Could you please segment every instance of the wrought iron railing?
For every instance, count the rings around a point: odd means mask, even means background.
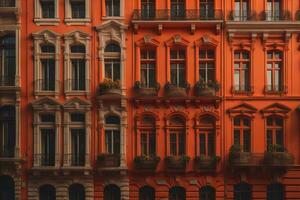
[[[88,154],[81,153],[79,154],[65,154],[64,157],[65,161],[71,165],[69,166],[85,166],[86,159],[88,159]]]
[[[15,0],[0,0],[0,7],[15,7]]]
[[[16,78],[13,76],[0,76],[0,86],[16,86]]]
[[[203,21],[210,20],[222,20],[223,18],[223,14],[221,10],[213,10],[215,9],[209,10],[202,10],[204,11],[196,10],[183,10],[179,12],[174,12],[171,10],[165,9],[163,10],[153,10],[153,13],[151,13],[147,10],[148,11],[138,10],[134,10],[133,16],[133,20],[143,20],[147,21],[166,20],[170,20],[174,21],[179,20],[198,20],[200,21],[205,20]]]
[[[256,13],[256,12],[236,10],[232,10],[229,15],[229,19],[233,21],[244,21],[255,20],[257,16]]]
[[[82,80],[78,79],[69,79],[65,81],[65,86],[68,90],[73,91],[86,91],[87,87],[87,86],[90,82],[90,80],[86,79]]]
[[[55,166],[56,156],[55,154],[35,154],[34,156],[35,162],[36,160],[39,164],[40,162],[40,166]]]
[[[58,90],[60,82],[61,81],[53,80],[47,80],[43,79],[39,79],[35,81],[35,88],[39,91],[55,91],[56,87]]]
[[[291,20],[292,16],[291,17],[291,12],[289,11],[283,10],[279,11],[267,10],[262,13],[263,20],[270,21],[287,21]]]
[[[0,158],[14,158],[15,154],[15,148],[14,146],[10,146],[4,145],[5,146],[0,146]]]

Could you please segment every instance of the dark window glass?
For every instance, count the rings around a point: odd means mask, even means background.
[[[199,74],[200,80],[202,80],[206,83],[210,82],[215,80],[215,54],[213,50],[200,50],[199,55],[200,60],[199,61]]]
[[[250,185],[246,183],[242,183],[234,185],[234,200],[251,200],[252,198],[252,189],[251,185]]]
[[[83,185],[79,184],[74,184],[70,186],[69,189],[69,200],[85,200],[85,189]]]
[[[169,200],[185,200],[186,198],[186,192],[184,188],[180,187],[172,187],[169,191]]]
[[[200,0],[200,19],[214,19],[214,0]]]
[[[40,121],[46,123],[55,123],[55,114],[41,114],[40,117]]]
[[[156,136],[154,131],[147,131],[149,132],[143,131],[141,134],[141,154],[147,156],[152,156],[156,155]]]
[[[72,90],[85,90],[86,86],[86,81],[85,76],[86,78],[85,71],[85,60],[83,59],[73,59],[71,60],[72,64],[72,80],[71,84],[72,86]]]
[[[147,186],[145,186],[139,189],[139,200],[155,200],[155,192],[154,188]]]
[[[142,19],[153,19],[155,16],[155,0],[141,0],[141,11]]]
[[[3,200],[14,200],[15,198],[15,184],[13,178],[9,176],[0,176],[0,199]]]
[[[285,200],[285,192],[284,187],[283,185],[278,183],[273,183],[275,184],[271,184],[267,186],[267,200]]]
[[[55,200],[56,198],[56,191],[55,187],[54,187],[51,185],[44,185],[40,187],[39,190],[39,199],[42,200]]]
[[[46,91],[55,91],[55,71],[55,59],[43,59],[41,60],[42,72],[42,80],[40,80],[40,84],[39,86],[41,90]]]
[[[267,126],[266,130],[267,144],[267,150],[271,150],[272,146],[275,145],[277,146],[276,151],[284,151],[284,123],[283,118],[273,115],[275,116],[271,116],[267,117],[266,122]]]
[[[85,120],[85,114],[83,113],[72,113],[70,115],[71,117],[71,121],[74,122],[83,122],[84,124]]]
[[[215,200],[216,198],[216,192],[214,188],[209,186],[205,186],[201,188],[200,191],[200,200]]]
[[[156,54],[155,50],[154,50],[144,49],[146,50],[141,50],[141,82],[143,85],[143,87],[152,88],[156,86]]]
[[[86,51],[85,46],[83,45],[74,45],[70,47],[71,51],[71,53],[85,53]]]
[[[0,3],[0,7],[15,7],[15,0],[1,0]]]
[[[55,4],[54,0],[40,0],[40,2],[42,13],[42,18],[54,18],[55,16]]]
[[[185,51],[183,50],[171,50],[170,52],[171,58],[170,62],[171,66],[171,83],[179,87],[184,87],[186,82],[186,68]]]
[[[105,130],[105,137],[106,149],[106,153],[110,154],[119,155],[120,155],[120,131],[118,130]]]
[[[72,14],[72,18],[76,18],[80,19],[85,18],[85,0],[70,0]]]
[[[171,19],[176,20],[183,20],[185,17],[185,1],[183,0],[171,0]]]
[[[51,45],[41,45],[41,52],[44,53],[55,53],[55,46]]]
[[[105,1],[106,5],[106,16],[120,16],[120,0],[107,0]]]
[[[120,53],[121,51],[120,46],[116,44],[112,43],[108,45],[105,47],[105,52],[115,52]]]
[[[119,187],[115,185],[107,185],[104,189],[104,200],[121,200],[121,192]]]
[[[105,118],[105,123],[107,124],[111,124],[120,125],[120,118],[117,116],[109,116]]]
[[[234,90],[237,91],[249,91],[250,89],[250,65],[249,52],[241,51],[235,51],[235,55],[234,66]]]
[[[71,162],[72,166],[84,166],[85,164],[85,151],[86,153],[85,130],[83,129],[71,129],[71,153],[72,151],[71,158]]]
[[[41,150],[42,148],[41,162],[42,166],[54,166],[55,164],[55,148],[56,144],[55,139],[55,130],[53,129],[41,129]]]
[[[237,116],[239,117],[235,117],[233,121],[234,121],[234,144],[243,146],[242,147],[244,152],[250,152],[251,150],[251,121],[249,118],[241,116]]]

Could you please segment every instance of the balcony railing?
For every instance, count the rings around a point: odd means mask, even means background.
[[[266,85],[265,88],[265,92],[268,93],[286,93],[287,91],[287,87],[283,85]]]
[[[81,153],[83,154],[65,154],[64,158],[66,159],[67,163],[71,164],[69,165],[72,166],[85,166],[86,159],[88,159],[88,154]]]
[[[198,10],[184,10],[180,12],[175,13],[170,10],[165,9],[163,10],[156,10],[151,13],[148,11],[138,10],[134,10],[133,16],[133,20],[152,21],[167,20],[176,21],[185,20],[202,21],[217,20],[221,20],[223,19],[223,15],[221,10],[205,10],[205,12],[202,12]]]
[[[268,10],[264,12],[263,11],[262,18],[263,16],[263,20],[270,21],[287,21],[291,20],[292,16],[291,18],[291,13],[290,11],[286,11],[282,10],[283,11],[276,11]]]
[[[255,20],[256,18],[257,17],[255,12],[248,11],[234,10],[232,11],[231,11],[229,15],[229,19],[233,21],[244,21]]]
[[[35,81],[35,88],[39,91],[44,91],[48,92],[47,91],[51,92],[55,91],[56,87],[58,90],[60,82],[61,81],[51,80],[39,79]]]
[[[15,0],[1,0],[0,3],[0,7],[15,7]]]
[[[16,86],[16,78],[14,77],[4,76],[0,76],[0,87],[11,86]]]
[[[40,166],[55,166],[55,162],[56,158],[55,154],[51,155],[43,154],[36,154],[35,153],[34,158],[39,164],[40,162]]]
[[[253,91],[253,87],[248,85],[233,85],[232,90],[233,93],[248,93]]]
[[[72,91],[86,91],[87,87],[88,84],[89,86],[90,80],[87,79],[83,80],[73,79],[69,79],[65,81],[65,86],[67,90]]]
[[[1,145],[0,154],[0,158],[14,158],[15,154],[15,148],[12,146],[4,146],[2,147]]]

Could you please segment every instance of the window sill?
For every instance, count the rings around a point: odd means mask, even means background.
[[[70,19],[65,19],[65,23],[68,25],[86,25],[90,23],[91,21],[91,19],[89,18],[80,19],[68,18]]]
[[[48,18],[50,19],[46,18],[48,19],[44,18],[35,18],[34,21],[36,24],[36,25],[41,26],[45,25],[48,26],[55,26],[59,25],[60,21],[60,19],[58,18]]]
[[[102,20],[123,20],[126,19],[122,16],[104,16],[103,15]]]
[[[84,95],[89,96],[90,94],[90,92],[88,91],[76,91],[70,90],[72,91],[65,91],[65,95],[68,96],[83,96]]]
[[[58,96],[59,92],[57,91],[35,91],[34,94],[36,96]]]
[[[287,91],[271,91],[267,90],[269,91],[264,91],[264,94],[267,95],[280,95],[280,96],[288,94],[287,93]]]

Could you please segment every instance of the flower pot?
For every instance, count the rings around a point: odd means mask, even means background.
[[[112,95],[121,95],[121,91],[122,90],[113,88],[111,89],[100,90],[100,95],[109,95],[107,94]]]
[[[187,93],[188,93],[186,88],[178,87],[173,87],[166,89],[166,96],[171,97],[184,97],[188,95]]]
[[[202,89],[196,88],[195,91],[196,96],[216,96],[216,92],[214,88],[207,87],[207,88]]]
[[[205,157],[203,158],[196,158],[195,161],[195,165],[196,169],[200,170],[201,171],[214,171],[216,169],[217,163],[218,162],[217,158],[213,157]]]
[[[275,166],[285,166],[294,164],[294,159],[292,155],[292,154],[285,152],[266,152],[265,155],[264,160],[266,165]]]
[[[251,165],[252,155],[251,153],[247,152],[234,152],[236,153],[231,153],[230,156],[230,162],[232,166],[247,166]]]
[[[168,170],[177,171],[185,171],[187,163],[188,163],[188,160],[184,159],[181,159],[181,157],[170,157],[166,159],[165,158],[165,163]]]
[[[135,159],[134,164],[135,164],[135,168],[142,170],[146,170],[153,171],[155,170],[160,160],[160,158],[158,157],[153,157],[155,158],[139,159]]]
[[[98,157],[98,166],[102,168],[117,167],[121,166],[120,165],[120,156],[118,155],[109,154],[105,155],[102,155]]]

